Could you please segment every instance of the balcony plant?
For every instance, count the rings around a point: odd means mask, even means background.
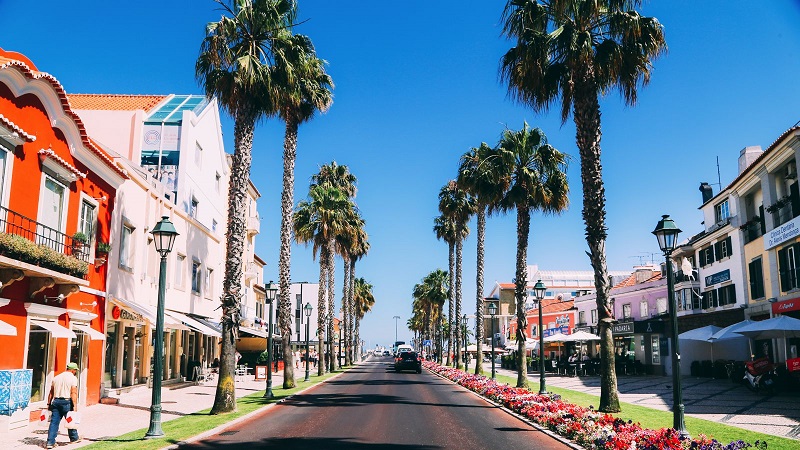
[[[111,247],[110,243],[101,241],[97,243],[96,250],[96,255],[101,256],[107,256],[111,249]]]
[[[761,217],[759,215],[755,215],[749,220],[745,222],[739,226],[739,229],[744,231],[748,230],[751,226],[755,226],[756,224],[760,224],[761,221]]]
[[[17,260],[23,262],[54,270],[74,277],[83,278],[88,271],[88,263],[56,251],[45,245],[38,245],[25,238],[18,235],[6,233],[0,233],[0,255],[6,256]]]
[[[779,199],[771,205],[765,208],[766,211],[770,213],[776,213],[782,208],[790,203],[791,199],[790,195],[785,195]]]
[[[73,246],[74,245],[78,244],[82,245],[86,243],[88,239],[86,235],[82,232],[78,231],[78,232],[74,233],[72,237]]]

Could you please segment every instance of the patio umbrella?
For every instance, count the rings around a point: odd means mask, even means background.
[[[687,331],[678,335],[678,338],[682,340],[688,340],[708,343],[710,347],[711,362],[713,359],[713,343],[712,336],[723,328],[713,325],[708,325],[706,326]]]
[[[560,357],[561,353],[561,342],[566,342],[570,335],[566,335],[559,332],[554,334],[550,336],[544,337],[544,342],[549,343],[553,342],[557,343]]]
[[[789,358],[785,343],[785,339],[791,337],[800,337],[800,320],[787,316],[782,315],[773,318],[761,321],[757,321],[737,329],[733,332],[744,335],[752,339],[784,339],[785,360]]]
[[[583,342],[589,341],[600,340],[601,338],[597,335],[584,331],[578,331],[567,336],[566,342],[578,342],[581,344],[579,345],[580,349],[579,352],[583,355]]]

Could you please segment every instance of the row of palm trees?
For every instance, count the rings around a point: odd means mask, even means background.
[[[441,363],[441,344],[443,340],[443,330],[445,326],[443,308],[448,298],[448,290],[449,278],[448,273],[441,269],[436,269],[424,277],[419,283],[414,286],[412,294],[413,299],[412,306],[412,314],[407,323],[408,328],[415,333],[415,338],[420,341],[429,340],[436,343],[436,360]]]
[[[356,193],[356,178],[345,165],[339,165],[335,162],[321,166],[319,172],[312,177],[307,200],[299,202],[293,217],[295,239],[298,243],[312,244],[314,258],[319,254],[320,273],[319,282],[317,336],[319,349],[323,349],[327,335],[327,361],[317,365],[319,376],[336,369],[334,342],[335,255],[339,255],[344,261],[344,276],[341,312],[345,346],[345,364],[351,365],[355,358],[360,357],[358,332],[360,319],[374,304],[371,285],[362,278],[355,278],[355,264],[369,251],[369,244],[364,227],[365,223],[354,201]]]
[[[598,333],[601,338],[601,391],[599,411],[616,413],[620,410],[614,362],[610,289],[605,252],[607,233],[605,217],[605,196],[601,160],[601,118],[599,97],[613,89],[618,89],[627,105],[636,105],[638,88],[649,83],[654,60],[667,50],[663,27],[657,19],[639,15],[642,0],[507,0],[501,19],[504,35],[515,44],[501,58],[499,72],[511,99],[545,113],[559,98],[562,124],[572,115],[576,128],[576,143],[580,156],[583,198],[582,215],[597,295]],[[524,315],[527,246],[531,211],[557,214],[568,206],[568,187],[565,174],[567,159],[565,155],[548,145],[545,134],[539,129],[530,129],[526,123],[520,131],[506,130],[495,148],[482,144],[463,155],[455,186],[474,199],[474,205],[458,199],[451,181],[440,193],[441,218],[437,218],[434,230],[438,238],[445,240],[450,247],[450,273],[456,273],[456,291],[460,287],[459,242],[466,238],[464,215],[477,214],[478,230],[478,256],[476,312],[476,339],[479,347],[482,342],[483,237],[486,213],[517,210],[517,243],[515,290],[519,368],[517,386],[525,386]],[[460,310],[460,294],[450,289],[450,318]],[[449,207],[441,208],[442,193],[446,188]],[[458,338],[458,327],[451,327],[450,342]]]

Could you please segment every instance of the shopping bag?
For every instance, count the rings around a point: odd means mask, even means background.
[[[39,413],[39,417],[38,426],[41,429],[45,429],[49,427],[49,423],[51,418],[51,413],[52,412],[47,409],[41,409]]]
[[[71,411],[67,413],[65,420],[67,429],[77,429],[81,419],[80,413],[75,411]]]

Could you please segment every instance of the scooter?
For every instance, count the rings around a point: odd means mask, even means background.
[[[743,381],[748,388],[755,392],[763,392],[770,395],[774,393],[776,382],[774,366],[767,358],[761,358],[754,361],[749,361],[745,363],[745,369]]]

